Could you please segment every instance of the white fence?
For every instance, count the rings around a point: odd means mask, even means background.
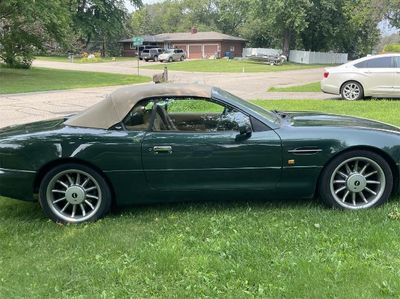
[[[256,56],[265,55],[279,55],[283,52],[281,50],[269,48],[244,48],[243,51],[242,57]]]
[[[314,52],[308,51],[290,50],[289,61],[297,63],[306,64],[342,64],[348,61],[348,53],[336,53]]]

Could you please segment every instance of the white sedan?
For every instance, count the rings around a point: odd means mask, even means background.
[[[321,90],[326,93],[341,95],[344,100],[358,100],[367,97],[387,97],[391,98],[400,97],[400,54],[384,54],[365,57],[339,66],[325,69],[321,83]]]

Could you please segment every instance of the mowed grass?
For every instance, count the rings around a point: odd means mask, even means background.
[[[309,83],[307,84],[294,86],[280,87],[272,87],[267,91],[272,92],[321,92],[320,83],[321,82],[312,82],[314,83]]]
[[[39,91],[58,90],[77,88],[105,86],[122,85],[142,83],[150,81],[150,78],[142,76],[105,73],[95,72],[73,71],[39,68],[33,68],[28,70],[20,69],[13,69],[2,67],[0,65],[0,94],[19,93]]]
[[[347,212],[324,208],[317,199],[301,200],[294,195],[291,199],[279,201],[267,194],[265,199],[255,200],[249,196],[240,201],[221,202],[216,198],[204,198],[207,202],[149,205],[118,209],[101,221],[84,225],[57,225],[44,217],[38,205],[0,197],[0,298],[66,298],[236,298],[396,298],[400,296],[400,237],[400,199],[397,195],[385,206],[365,211]],[[264,107],[282,110],[315,110],[333,113],[346,113],[388,122],[399,126],[400,101],[371,101],[359,102],[304,100],[260,101],[254,102]]]
[[[225,59],[209,60],[206,59],[202,60],[189,60],[181,62],[164,63],[154,64],[147,66],[143,66],[143,68],[154,69],[158,69],[162,70],[166,65],[169,70],[176,71],[199,72],[230,72],[234,73],[249,72],[275,72],[293,70],[321,68],[324,66],[322,65],[309,65],[290,63],[286,63],[280,66],[272,66],[268,64],[246,60],[229,60]]]
[[[138,59],[135,57],[101,57],[93,59],[83,59],[80,57],[74,57],[73,61],[69,60],[67,55],[63,56],[39,56],[35,57],[35,60],[44,61],[64,62],[83,63],[103,63],[108,62],[131,61],[135,61]]]

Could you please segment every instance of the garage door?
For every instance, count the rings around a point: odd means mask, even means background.
[[[218,45],[204,45],[204,53],[205,57],[209,57],[213,55],[217,55],[216,54],[218,51]]]
[[[189,45],[189,56],[188,58],[192,59],[196,59],[203,58],[202,55],[202,46],[200,45]]]

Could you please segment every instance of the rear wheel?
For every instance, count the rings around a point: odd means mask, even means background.
[[[47,216],[56,222],[65,223],[79,223],[97,220],[102,217],[109,211],[111,204],[111,193],[107,183],[102,176],[91,168],[84,165],[73,163],[67,163],[56,167],[51,170],[46,174],[41,183],[39,193],[39,200],[43,210]]]
[[[173,58],[171,56],[168,60],[168,62],[173,62]]]
[[[184,57],[182,55],[180,58],[180,61],[183,61],[184,59]]]
[[[349,81],[344,84],[341,89],[341,95],[343,99],[348,100],[359,100],[363,98],[364,96],[363,87],[357,82],[353,81]]]
[[[393,176],[389,165],[382,157],[375,153],[363,150],[358,150],[345,153],[332,160],[323,172],[320,182],[320,196],[325,203],[332,207],[354,210],[359,209],[368,208],[380,205],[387,201],[390,196],[393,186]]]
[[[154,62],[157,62],[158,60],[158,56],[154,56]]]

